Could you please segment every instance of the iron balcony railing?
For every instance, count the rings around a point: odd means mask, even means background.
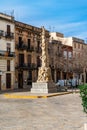
[[[16,44],[15,48],[19,50],[26,50],[27,49],[27,45],[26,45],[23,43],[19,43],[17,44]]]
[[[0,56],[7,57],[15,57],[15,53],[13,52],[4,51],[0,51]]]
[[[26,44],[21,42],[21,43],[16,44],[15,48],[22,51],[25,50],[29,52],[30,52],[34,51],[34,47],[32,46],[28,47],[28,45],[26,45]]]
[[[8,38],[14,39],[14,33],[10,32],[5,32],[5,37]]]
[[[37,69],[37,65],[34,63],[20,63],[16,65],[15,68],[18,69],[28,70],[32,70]]]

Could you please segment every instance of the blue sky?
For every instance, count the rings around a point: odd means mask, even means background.
[[[85,40],[87,40],[87,0],[0,0],[0,12],[7,13],[12,12],[10,11],[14,10],[14,15],[16,20],[38,27],[45,26],[45,28],[51,31],[54,31],[63,33],[66,36],[64,37],[72,36],[84,39]]]

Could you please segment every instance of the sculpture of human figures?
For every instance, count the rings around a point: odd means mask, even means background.
[[[45,82],[52,81],[51,75],[51,71],[49,67],[49,63],[48,52],[48,43],[46,42],[45,33],[45,29],[46,28],[42,27],[42,36],[41,34],[42,42],[42,46],[41,44],[42,50],[42,54],[41,58],[42,62],[42,65],[39,69],[38,74],[38,78],[37,82]]]
[[[49,67],[48,53],[48,43],[46,43],[45,34],[45,30],[43,26],[42,28],[42,66],[45,67]]]

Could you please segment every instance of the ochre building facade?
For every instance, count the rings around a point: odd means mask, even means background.
[[[16,83],[16,87],[19,88],[27,88],[27,87],[29,88],[30,84],[31,86],[33,81],[34,83],[37,79],[38,73],[38,69],[41,65],[41,58],[40,60],[41,52],[41,28],[36,27],[29,25],[16,21],[15,22],[15,56],[16,54],[15,61],[15,67]],[[46,37],[49,43],[49,33],[50,32],[46,31]]]

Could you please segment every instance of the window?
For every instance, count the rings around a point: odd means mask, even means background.
[[[63,54],[64,58],[67,58],[67,51],[64,51]]]
[[[10,54],[11,48],[11,44],[9,43],[7,43],[7,50],[8,54]]]
[[[78,43],[78,49],[80,49],[80,43]]]
[[[28,39],[28,49],[30,49],[31,43],[31,39]]]
[[[7,71],[10,71],[10,60],[7,60]]]
[[[22,66],[23,66],[24,62],[24,54],[19,54],[19,65]]]
[[[31,55],[28,55],[27,59],[28,58],[27,60],[28,62],[28,66],[31,66]]]
[[[72,58],[72,52],[68,52],[68,57],[71,58]]]
[[[22,38],[23,37],[19,37],[19,47],[21,47],[23,43]]]
[[[74,43],[74,48],[76,48],[76,43]]]
[[[10,35],[10,31],[11,33],[10,29],[10,25],[7,25],[7,35]]]
[[[40,40],[39,42],[38,40],[37,45],[38,50],[40,50]]]
[[[37,56],[37,66],[40,67],[41,65],[41,61],[40,56]]]

